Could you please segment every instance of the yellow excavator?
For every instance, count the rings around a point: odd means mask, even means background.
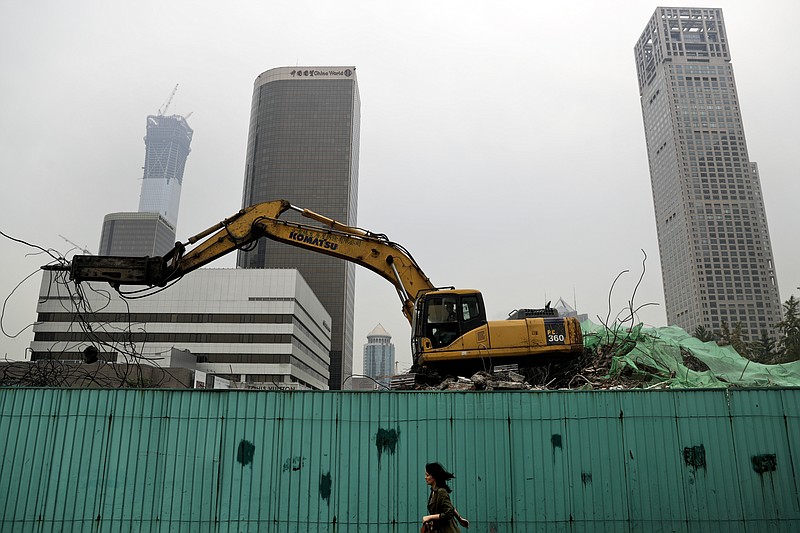
[[[283,199],[252,205],[180,244],[162,257],[129,257],[78,255],[73,257],[71,264],[46,267],[51,270],[67,270],[74,282],[103,281],[117,287],[124,285],[162,286],[234,250],[242,248],[263,237],[353,262],[377,273],[394,285],[402,303],[402,310],[412,327],[411,342],[415,368],[435,370],[441,375],[467,375],[478,370],[488,370],[497,365],[516,364],[522,366],[533,366],[583,353],[583,342],[579,321],[572,317],[558,317],[552,308],[518,310],[507,320],[487,321],[482,295],[478,290],[435,287],[407,250],[384,235],[346,225],[309,210],[296,207]],[[311,225],[283,220],[279,217],[290,209],[322,225]]]

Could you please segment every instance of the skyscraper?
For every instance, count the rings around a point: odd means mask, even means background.
[[[144,139],[146,148],[143,178],[139,207],[139,212],[159,213],[173,226],[177,226],[177,222],[183,177],[186,161],[189,154],[193,131],[183,116],[177,115],[166,116],[160,115],[152,115],[147,117],[146,135]]]
[[[138,213],[132,212],[111,213],[105,217],[101,234],[100,253],[108,255],[148,256],[163,255],[175,245],[176,229],[184,170],[189,153],[193,132],[183,116],[177,115],[165,116],[160,114],[148,116],[145,143],[145,161]]]
[[[359,148],[360,100],[354,67],[282,67],[266,71],[257,77],[254,86],[246,161],[243,207],[269,200],[284,199],[350,225],[356,225]],[[297,268],[331,315],[330,389],[340,389],[344,378],[352,373],[355,265],[342,260],[262,239],[249,251],[239,251],[237,265],[243,268]],[[283,217],[288,220],[308,222],[295,213],[287,212]]]
[[[391,376],[395,374],[394,366],[395,360],[395,348],[391,341],[391,335],[379,323],[367,336],[367,344],[364,345],[364,358],[363,362],[364,370],[364,374],[369,377],[389,388],[391,381]]]
[[[781,319],[780,301],[757,165],[749,159],[724,20],[721,9],[679,8],[658,7],[634,48],[648,155],[668,321],[692,333],[698,326],[718,331],[722,324],[741,324],[748,340],[755,340],[764,332],[775,337],[774,324]]]

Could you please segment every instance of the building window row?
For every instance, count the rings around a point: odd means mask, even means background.
[[[32,351],[31,356],[32,361],[52,360],[65,361],[82,361],[85,356],[83,351]],[[97,356],[99,360],[110,362],[116,362],[118,358],[118,352],[114,351],[110,352],[106,352],[100,351]]]
[[[87,342],[120,343],[186,343],[265,344],[287,344],[292,342],[292,335],[288,334],[229,333],[155,333],[124,331],[110,332],[106,331],[48,332],[39,331],[34,334],[34,342]]]
[[[124,324],[155,323],[193,323],[204,324],[208,323],[245,324],[287,324],[292,323],[293,316],[289,314],[280,314],[228,313],[224,314],[212,313],[108,313],[96,312],[91,314],[91,323],[120,323]],[[53,322],[70,323],[75,321],[75,313],[63,313],[45,312],[38,314],[38,322]]]

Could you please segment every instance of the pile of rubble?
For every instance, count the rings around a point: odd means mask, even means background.
[[[607,354],[586,353],[582,357],[561,363],[520,369],[513,365],[508,365],[488,371],[478,371],[468,378],[463,376],[449,376],[443,379],[432,379],[428,376],[422,377],[412,373],[393,377],[391,390],[443,391],[503,391],[526,390],[611,390],[641,388],[666,388],[666,382],[659,378],[658,373],[655,369],[642,368],[637,371],[627,367],[618,372],[612,372],[612,357]]]
[[[667,389],[741,387],[800,387],[800,361],[773,365],[765,365],[742,357],[731,346],[719,346],[713,342],[702,342],[675,326],[646,328],[641,324],[631,327],[616,325],[610,328],[586,322],[582,323],[585,349],[583,355],[554,363],[518,368],[514,365],[493,368],[491,372],[479,371],[469,377],[457,376],[441,376],[429,370],[419,374],[408,374],[392,378],[392,390],[462,391]]]
[[[525,377],[517,372],[509,370],[510,371],[492,372],[479,371],[469,378],[461,377],[448,377],[442,383],[434,388],[441,390],[527,390],[535,388],[525,381]]]
[[[554,386],[555,381],[549,386],[537,383],[535,380],[520,373],[515,365],[507,365],[506,367],[494,369],[490,372],[482,371],[477,372],[468,378],[461,376],[449,376],[442,380],[431,380],[429,376],[422,378],[413,373],[395,377],[392,381],[392,390],[465,391],[501,391],[524,390],[546,390],[550,388],[559,388]]]

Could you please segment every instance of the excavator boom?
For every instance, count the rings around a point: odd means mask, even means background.
[[[415,364],[434,367],[461,375],[498,363],[518,362],[528,365],[549,357],[559,358],[583,352],[581,326],[574,317],[529,317],[497,321],[488,320],[481,293],[473,289],[436,289],[407,250],[384,235],[349,226],[308,210],[295,207],[283,199],[254,205],[245,209],[181,243],[162,257],[74,256],[70,265],[49,266],[44,269],[68,271],[73,281],[106,281],[117,287],[124,285],[163,286],[235,250],[244,248],[263,237],[352,262],[375,272],[393,284],[402,303],[402,310],[412,327],[412,353]],[[282,215],[291,210],[316,223],[314,225],[283,219]]]
[[[188,239],[186,244],[179,243],[163,257],[144,258],[132,257],[75,256],[69,270],[74,281],[104,281],[117,285],[139,285],[162,286],[233,251],[244,247],[263,237],[353,262],[377,273],[394,285],[402,302],[404,315],[411,323],[415,301],[419,293],[434,288],[429,279],[406,250],[401,245],[392,242],[385,236],[343,224],[309,210],[296,207],[283,199],[253,205]],[[281,215],[290,209],[326,227],[296,223],[280,219]]]

